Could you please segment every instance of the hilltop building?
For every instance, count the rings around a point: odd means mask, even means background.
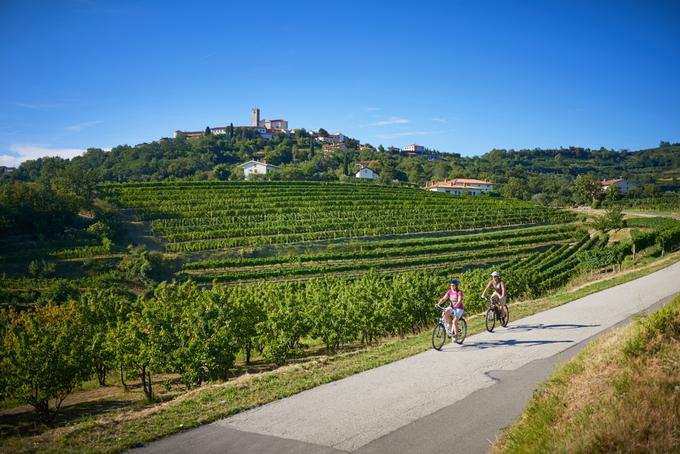
[[[260,127],[265,128],[269,130],[281,130],[288,131],[288,124],[287,120],[283,119],[268,120],[264,119],[260,119],[260,109],[256,107],[251,110],[251,127]]]
[[[484,180],[470,179],[455,179],[451,180],[445,180],[438,182],[433,182],[426,185],[424,189],[437,192],[444,192],[457,195],[469,195],[476,196],[486,191],[493,190],[493,183]]]
[[[410,144],[403,147],[402,151],[408,154],[409,153],[413,153],[417,155],[421,154],[425,152],[425,147],[421,145],[415,144]]]
[[[258,133],[261,138],[267,139],[271,139],[276,132],[283,132],[289,135],[287,120],[282,119],[270,120],[260,120],[260,108],[253,108],[251,111],[251,125],[247,126],[236,126],[233,128],[248,128],[253,129]],[[189,139],[197,139],[205,135],[205,131],[185,131],[177,130],[174,134],[175,139],[181,135]],[[222,127],[210,127],[211,135],[222,135],[227,134],[230,126]]]
[[[345,141],[346,137],[345,135],[340,132],[335,132],[330,134],[326,137],[317,137],[318,142],[331,143],[341,143]],[[314,133],[318,135],[318,132]]]

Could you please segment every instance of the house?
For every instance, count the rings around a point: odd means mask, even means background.
[[[433,182],[426,185],[424,189],[436,192],[444,192],[457,195],[470,195],[475,196],[479,195],[483,192],[493,190],[493,183],[484,180],[470,179],[454,179],[452,180],[444,180],[440,182]]]
[[[421,145],[415,144],[410,144],[403,147],[402,151],[408,154],[409,153],[415,153],[416,155],[421,154],[425,152],[425,147]]]
[[[261,162],[252,160],[245,163],[239,165],[243,170],[245,179],[247,180],[250,179],[251,175],[258,175],[267,174],[268,172],[272,172],[279,171],[280,167],[273,165],[268,164]]]
[[[336,151],[342,152],[343,153],[347,153],[348,150],[346,145],[343,143],[331,143],[329,144],[324,144],[323,146],[323,150],[325,154],[331,154]]]
[[[372,170],[371,169],[366,167],[362,167],[355,175],[356,178],[373,179],[374,179],[378,178],[378,174],[377,174]]]
[[[345,141],[346,137],[340,132],[335,132],[330,134],[326,137],[318,137],[317,140],[321,142],[330,143],[341,143]]]
[[[622,177],[615,179],[604,179],[601,181],[602,191],[606,191],[609,187],[613,186],[617,187],[621,193],[626,193],[629,191],[637,188],[637,185]]]

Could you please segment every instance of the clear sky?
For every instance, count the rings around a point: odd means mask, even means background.
[[[175,129],[192,130],[213,126],[249,124],[251,106],[260,106],[263,118],[286,118],[291,128],[338,130],[367,143],[399,146],[416,143],[447,152],[477,155],[494,148],[523,148],[572,146],[638,149],[655,146],[662,140],[680,143],[680,1],[437,1],[250,2],[54,0],[1,0],[0,15],[0,165],[15,165],[19,161],[44,155],[72,156],[89,147],[109,148],[121,144],[135,144],[172,136]]]

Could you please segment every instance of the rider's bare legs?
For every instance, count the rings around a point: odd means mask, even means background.
[[[451,327],[451,323],[452,311],[451,307],[447,307],[444,311],[443,313],[443,317],[445,322],[445,327],[448,333],[450,331]]]
[[[497,293],[495,291],[491,298],[493,303],[499,306],[499,308],[501,312],[504,317],[507,317],[508,313],[507,312],[507,307],[505,303],[500,297],[501,296]]]

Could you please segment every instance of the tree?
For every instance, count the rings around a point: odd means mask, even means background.
[[[653,184],[649,183],[651,184],[646,184],[643,188],[643,195],[646,197],[654,197],[658,196],[660,192],[657,185]]]
[[[526,189],[526,182],[519,179],[520,178],[511,177],[506,184],[501,187],[500,191],[503,197],[510,198],[514,198],[522,200],[528,200],[530,196],[529,192]]]
[[[227,312],[227,328],[235,337],[238,349],[245,353],[246,365],[250,365],[251,354],[257,339],[257,326],[265,320],[265,311],[263,306],[257,303],[259,295],[259,288],[251,286],[238,286],[228,289],[224,286],[213,286],[213,288],[206,296],[214,303],[224,308]]]
[[[614,202],[620,199],[621,197],[621,191],[618,185],[610,185],[605,192],[605,196],[607,201],[610,202]]]
[[[216,178],[223,181],[228,180],[231,174],[229,165],[224,164],[217,164],[213,169],[213,173]]]
[[[206,126],[204,133],[205,136],[211,136],[212,134],[211,130],[209,126]]]
[[[293,155],[290,148],[285,143],[281,143],[272,150],[267,152],[265,156],[266,162],[275,165],[286,164],[291,162],[293,158]]]
[[[593,174],[578,175],[574,182],[574,193],[577,203],[587,203],[589,204],[595,202],[601,193],[601,184],[599,179]]]
[[[621,207],[616,206],[606,211],[605,215],[596,217],[593,221],[593,226],[598,230],[604,232],[611,230],[618,230],[625,227],[625,223]]]
[[[328,137],[329,135],[329,133],[324,129],[323,128],[319,128],[318,133],[319,136],[322,137]]]
[[[42,307],[38,307],[19,313],[12,310],[4,314],[7,325],[7,330],[3,339],[3,353],[1,365],[5,389],[3,394],[32,405],[44,420],[52,421],[67,395],[80,383],[89,377],[91,360],[86,327],[73,304],[68,303],[60,306],[49,305]],[[54,409],[50,409],[50,399],[55,401]]]
[[[128,301],[113,290],[89,290],[83,293],[79,299],[74,303],[87,328],[87,336],[89,343],[90,355],[92,359],[92,364],[100,385],[104,387],[108,371],[116,365],[115,343],[111,342],[110,332],[115,329],[119,317],[127,312]]]

